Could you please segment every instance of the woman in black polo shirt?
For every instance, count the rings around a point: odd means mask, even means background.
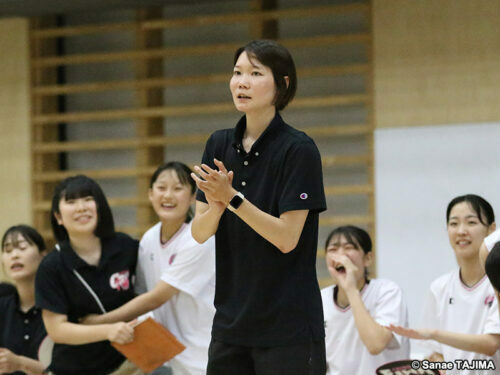
[[[36,275],[36,303],[43,311],[43,320],[48,333],[55,343],[50,371],[57,375],[74,375],[135,374],[140,372],[110,345],[110,341],[125,343],[133,341],[133,329],[131,324],[121,323],[94,325],[83,325],[78,323],[83,316],[112,310],[126,303],[134,297],[132,281],[136,266],[138,242],[124,234],[115,232],[112,214],[103,192],[96,182],[85,176],[74,176],[64,180],[56,187],[52,202],[52,228],[59,245],[42,262]]]
[[[201,167],[194,167],[199,176],[193,175],[199,188],[192,230],[193,236],[199,243],[216,234],[216,314],[214,319],[207,375],[314,375],[325,374],[326,368],[322,305],[316,274],[316,259],[319,213],[326,209],[320,155],[314,142],[306,134],[291,127],[284,122],[279,113],[295,95],[297,81],[294,63],[287,49],[272,41],[262,40],[250,42],[236,51],[230,88],[236,109],[245,114],[234,128],[217,131],[209,139],[206,145]]]
[[[46,333],[40,312],[35,306],[35,274],[42,259],[46,252],[44,240],[36,230],[26,225],[17,225],[9,228],[4,234],[2,240],[2,264],[7,276],[16,284],[14,289],[0,297],[0,374],[16,374],[42,375],[45,366],[38,360],[39,348],[46,337]]]

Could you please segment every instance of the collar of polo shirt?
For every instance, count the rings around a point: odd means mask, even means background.
[[[253,154],[261,152],[265,145],[269,140],[273,138],[273,134],[279,131],[283,127],[284,123],[279,113],[276,112],[275,116],[271,122],[260,136],[255,142],[250,150],[249,154]],[[235,129],[233,141],[232,145],[237,151],[241,152],[245,152],[242,145],[243,136],[246,129],[246,116],[243,116],[238,122]]]

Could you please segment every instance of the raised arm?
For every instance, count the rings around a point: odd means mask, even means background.
[[[308,214],[308,210],[297,210],[285,212],[278,217],[275,217],[262,211],[250,202],[245,199],[239,208],[233,212],[241,219],[260,235],[275,246],[283,253],[287,253],[293,250],[297,245],[301,234]],[[237,193],[232,187],[231,198]]]
[[[43,321],[47,332],[54,342],[63,344],[74,345],[80,345],[108,340],[114,342],[125,344],[133,341],[134,322],[94,325],[86,325],[68,322],[67,315],[57,313],[44,309],[42,312]]]
[[[283,253],[287,253],[293,250],[297,245],[306,219],[308,214],[308,210],[298,210],[285,212],[278,217],[273,216],[259,209],[246,199],[243,202],[236,210],[231,209],[234,213],[260,235],[274,245]],[[215,160],[215,164],[220,169],[217,171],[204,164],[200,167],[195,165],[195,170],[201,177],[192,175],[196,182],[199,189],[203,191],[208,199],[219,204],[219,207],[227,207],[231,199],[235,196],[237,192],[231,185],[231,176],[222,162]],[[206,212],[210,211],[210,201],[208,207]],[[220,215],[217,221],[217,226],[220,219]],[[211,232],[207,230],[205,235]]]
[[[82,323],[87,324],[98,324],[111,323],[123,321],[128,321],[136,318],[141,315],[153,310],[159,307],[175,295],[179,293],[179,290],[172,286],[160,280],[153,289],[136,297],[125,304],[114,310],[101,315],[89,315],[82,320]]]
[[[367,310],[361,298],[360,292],[356,289],[348,294],[356,326],[360,335],[361,339],[367,348],[371,355],[375,355],[380,354],[389,344],[393,336],[391,331],[377,323]]]
[[[372,355],[376,355],[382,352],[389,344],[393,336],[392,332],[378,323],[371,315],[366,308],[357,285],[356,275],[358,268],[347,256],[339,254],[332,255],[332,262],[327,264],[330,272],[338,281],[339,285],[346,294],[350,305],[358,332],[363,343],[368,350]],[[338,272],[336,268],[339,264],[345,268],[345,273]]]
[[[220,219],[226,207],[220,202],[211,202],[209,199],[209,204],[200,201],[196,201],[195,216],[193,220],[191,230],[193,238],[199,243],[203,243],[213,236],[217,230]]]
[[[20,371],[28,375],[42,375],[45,369],[45,367],[40,361],[27,357],[21,355],[17,355],[5,348],[0,348],[0,374],[9,373]]]

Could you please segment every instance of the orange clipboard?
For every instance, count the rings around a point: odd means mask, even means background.
[[[157,368],[184,350],[185,346],[177,340],[177,338],[163,326],[150,317],[135,326],[134,331],[134,341],[128,344],[123,344],[112,343],[112,346],[119,351],[138,367],[145,372],[150,372]]]

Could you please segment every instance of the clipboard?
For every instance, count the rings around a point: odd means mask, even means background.
[[[123,344],[111,343],[113,347],[119,351],[138,367],[145,372],[150,372],[159,367],[183,351],[186,347],[177,340],[175,336],[163,326],[150,317],[145,320],[137,324],[134,329],[134,341],[127,344]]]

